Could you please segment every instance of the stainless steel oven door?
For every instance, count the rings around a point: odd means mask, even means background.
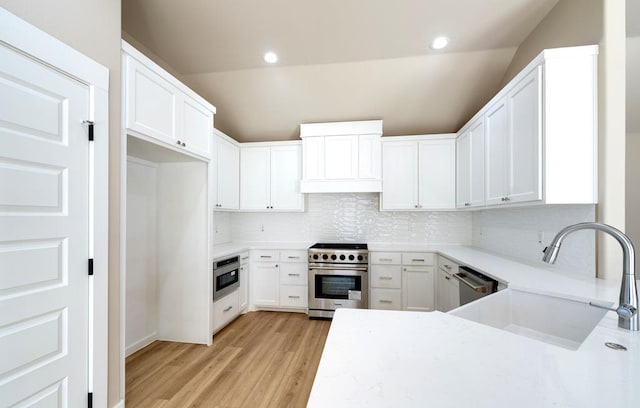
[[[368,306],[368,277],[367,268],[316,267],[310,266],[309,271],[309,317],[332,317],[335,310],[342,307],[347,308],[362,308],[366,309]]]

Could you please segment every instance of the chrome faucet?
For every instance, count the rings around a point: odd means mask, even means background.
[[[607,233],[616,239],[621,245],[623,252],[623,272],[619,300],[619,306],[616,308],[611,308],[589,302],[591,306],[607,309],[618,312],[618,326],[624,329],[635,331],[640,330],[640,320],[638,310],[638,296],[635,277],[635,257],[633,244],[629,238],[623,233],[617,229],[605,224],[589,222],[572,225],[564,228],[556,235],[551,243],[544,251],[543,261],[550,264],[555,263],[562,242],[567,235],[575,231],[589,229],[598,230]]]

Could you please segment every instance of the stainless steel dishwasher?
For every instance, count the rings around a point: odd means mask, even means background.
[[[459,287],[460,301],[461,306],[488,295],[497,291],[498,281],[497,281],[470,268],[465,266],[459,266],[459,272],[453,275],[460,283]]]

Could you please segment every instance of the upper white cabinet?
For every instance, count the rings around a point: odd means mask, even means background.
[[[381,196],[381,210],[426,210],[449,209],[455,208],[455,134],[395,137],[384,138],[382,145],[383,157],[383,190]]]
[[[238,145],[235,141],[216,129],[214,128],[216,152],[216,190],[217,192],[214,206],[216,210],[237,210],[239,207],[239,182],[240,160],[240,150]]]
[[[206,101],[123,40],[122,45],[123,55],[124,99],[125,125],[128,131],[138,137],[165,144],[173,149],[197,155],[206,158],[211,158],[211,133],[213,126],[213,118],[216,111],[215,107]]]
[[[583,46],[545,50],[493,98],[459,133],[458,146],[458,193],[457,206],[461,208],[481,205],[477,191],[483,180],[476,175],[480,160],[474,151],[481,150],[474,139],[475,135],[484,134],[484,186],[486,205],[501,205],[514,203],[555,204],[597,204],[597,174],[596,157],[597,135],[597,46]]]
[[[301,192],[306,193],[335,192],[381,192],[381,147],[382,121],[360,121],[358,122],[342,122],[307,124],[301,124],[301,132],[303,155],[303,175],[301,185]]]
[[[242,144],[240,150],[240,209],[251,211],[304,211],[304,197],[300,192],[301,160],[301,147],[300,142],[272,142],[270,143],[250,143]]]
[[[471,208],[485,205],[485,168],[484,164],[485,158],[485,132],[484,117],[480,117],[463,129],[456,141],[456,173],[457,179],[456,208]]]

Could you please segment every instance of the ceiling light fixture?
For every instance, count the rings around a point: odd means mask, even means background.
[[[263,58],[265,62],[272,64],[277,62],[278,60],[278,56],[273,52],[268,52],[266,53],[265,53]]]
[[[445,36],[439,36],[434,39],[433,40],[430,45],[431,49],[435,50],[439,50],[445,48],[449,43],[449,38]]]

